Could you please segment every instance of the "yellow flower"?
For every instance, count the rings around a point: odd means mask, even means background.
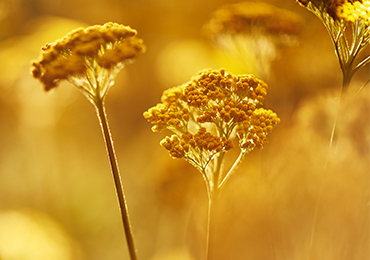
[[[240,148],[243,153],[248,153],[256,147],[262,149],[267,140],[267,136],[274,126],[278,124],[280,120],[275,113],[262,107],[267,91],[267,85],[252,75],[241,75],[235,76],[223,70],[206,70],[201,72],[188,83],[164,91],[161,102],[144,113],[144,117],[155,126],[151,128],[155,133],[169,128],[174,134],[170,137],[166,137],[160,143],[168,151],[173,158],[185,158],[203,172],[216,154],[227,151],[233,148],[233,139],[238,136]]]
[[[267,84],[252,75],[233,75],[223,70],[213,70],[209,69],[201,72],[185,84],[171,88],[163,92],[160,103],[146,111],[143,116],[154,125],[151,129],[155,132],[169,129],[175,134],[165,137],[160,143],[169,153],[172,158],[184,159],[197,168],[202,175],[206,185],[209,202],[207,232],[207,252],[209,252],[210,244],[211,213],[219,193],[222,188],[241,162],[244,156],[256,148],[262,149],[267,142],[267,136],[280,121],[275,113],[262,107],[267,91]],[[229,169],[224,172],[224,160],[226,152],[234,148],[235,138],[239,138],[239,155]]]
[[[233,4],[229,4],[221,7],[212,14],[210,19],[203,27],[204,35],[210,40],[232,61],[235,59],[235,65],[239,64],[243,66],[243,71],[247,71],[265,80],[269,78],[272,62],[278,58],[282,47],[296,45],[302,28],[303,23],[300,16],[290,11],[276,7],[266,3],[248,1]]]
[[[42,47],[41,56],[38,61],[34,61],[32,65],[32,72],[33,76],[42,82],[46,91],[48,91],[58,85],[61,80],[67,80],[73,83],[85,93],[88,97],[92,97],[98,93],[104,96],[108,88],[113,84],[113,80],[115,76],[122,67],[133,60],[136,56],[145,51],[145,47],[141,40],[136,38],[137,31],[129,27],[110,22],[103,25],[97,25],[89,27],[85,29],[80,28],[75,30],[53,43],[48,43]]]
[[[128,212],[114,147],[112,138],[109,127],[104,103],[107,92],[114,83],[115,78],[118,72],[127,64],[133,61],[136,56],[145,51],[145,47],[141,40],[136,38],[137,32],[129,27],[110,22],[103,25],[92,26],[85,29],[80,28],[75,30],[53,43],[47,43],[42,48],[41,56],[38,61],[34,61],[32,65],[32,75],[44,85],[44,90],[48,91],[58,86],[61,80],[67,80],[76,86],[88,99],[95,107],[100,124],[107,150],[115,185],[128,248],[131,259],[137,259],[133,236],[131,229]]]
[[[299,4],[309,9],[315,9],[320,12],[329,14],[334,20],[342,20],[353,23],[360,18],[364,20],[369,24],[370,14],[370,1],[366,0],[296,0]]]
[[[339,62],[343,77],[342,86],[342,93],[346,93],[353,77],[357,71],[367,65],[370,61],[369,55],[367,55],[362,60],[358,61],[359,55],[361,53],[367,48],[370,41],[370,0],[297,0],[297,2],[306,8],[318,17],[326,28],[333,43],[335,52]],[[350,28],[351,32],[347,32],[347,28]]]
[[[245,33],[249,33],[256,28],[263,32],[275,35],[283,34],[294,35],[299,34],[301,30],[301,19],[294,13],[265,3],[255,2],[241,2],[241,3],[226,5],[215,12],[206,26],[205,29],[208,34],[217,36],[221,33],[228,33],[232,34]]]
[[[357,2],[350,3],[352,2],[346,2],[343,4],[338,6],[336,10],[336,14],[339,19],[342,19],[347,22],[353,23],[357,21],[358,19],[362,19],[368,27],[369,24],[370,26],[370,1],[363,1],[362,3],[357,1]]]

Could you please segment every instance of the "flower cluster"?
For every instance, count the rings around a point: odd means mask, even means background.
[[[205,31],[211,36],[216,36],[227,33],[230,34],[246,34],[250,33],[258,28],[258,31],[268,34],[275,35],[297,35],[300,33],[302,25],[300,17],[294,13],[265,3],[253,2],[242,2],[240,3],[227,5],[214,12],[210,20],[205,26]]]
[[[201,127],[194,135],[189,132],[186,132],[180,136],[176,135],[169,137],[164,138],[160,143],[163,147],[169,151],[170,155],[174,158],[185,158],[191,160],[195,162],[199,162],[203,160],[203,157],[207,161],[215,154],[224,150],[226,151],[231,149],[233,145],[231,140],[224,137],[221,138],[212,134],[207,131],[205,127]],[[188,154],[192,151],[191,155]]]
[[[342,92],[347,92],[348,87],[354,74],[370,62],[370,56],[368,55],[361,61],[357,62],[360,53],[367,48],[370,41],[370,0],[295,0],[300,4],[317,16],[322,21],[328,32],[335,48],[335,52],[337,56],[343,76]],[[351,27],[351,33],[347,33],[347,27]]]
[[[169,128],[174,134],[170,137],[165,137],[160,144],[169,151],[171,156],[175,158],[184,158],[203,171],[216,154],[230,150],[233,146],[233,140],[237,135],[241,150],[245,153],[252,151],[256,147],[262,149],[267,140],[267,135],[280,120],[275,113],[262,107],[267,91],[267,85],[252,75],[243,75],[235,76],[223,70],[206,70],[201,72],[188,83],[164,91],[161,102],[144,113],[144,117],[153,125],[152,129],[155,133]]]
[[[343,4],[346,0],[296,0],[300,5],[305,7],[309,9],[313,8],[321,11],[322,12],[328,13],[331,17],[336,18],[336,9],[338,6]],[[358,0],[354,0],[356,1]]]
[[[336,15],[339,19],[343,19],[344,21],[353,23],[360,19],[362,19],[369,27],[370,23],[370,1],[365,1],[365,0],[361,3],[360,1],[350,2],[346,2],[341,5],[338,6],[336,10]]]
[[[302,19],[296,14],[287,10],[276,7],[267,3],[255,2],[241,2],[234,4],[229,4],[221,7],[212,14],[208,22],[204,24],[203,29],[204,35],[221,50],[227,56],[228,60],[232,60],[235,65],[241,64],[243,71],[247,71],[264,80],[268,80],[272,62],[279,57],[281,47],[296,45],[302,28]]]
[[[137,32],[129,27],[110,22],[101,26],[99,25],[89,27],[86,29],[78,29],[71,32],[61,39],[53,43],[49,43],[42,47],[42,51],[40,59],[32,63],[32,73],[35,78],[40,80],[44,86],[44,90],[47,91],[57,87],[61,80],[67,80],[76,86],[88,99],[95,107],[100,124],[106,147],[116,190],[128,248],[131,260],[137,259],[133,236],[131,229],[127,207],[112,138],[110,132],[104,104],[105,97],[110,87],[114,84],[114,80],[117,74],[126,64],[130,62],[139,54],[145,51],[145,47],[140,39],[136,39]]]
[[[42,47],[42,51],[40,59],[32,63],[32,72],[33,76],[42,82],[46,91],[56,87],[61,80],[68,80],[85,92],[89,96],[94,96],[97,91],[104,95],[118,72],[124,65],[130,62],[139,54],[146,51],[141,39],[136,38],[137,32],[129,27],[110,22],[103,25],[92,26],[85,29],[81,28],[75,30],[53,43],[48,43]]]
[[[347,22],[354,22],[360,18],[368,22],[370,18],[370,1],[366,0],[296,0],[299,4],[309,9],[309,10],[314,9],[319,11],[325,13],[329,14],[334,20],[343,20]]]
[[[240,140],[240,145],[242,149],[247,149],[251,150],[255,147],[262,149],[263,145],[267,143],[267,136],[272,130],[275,125],[279,123],[279,119],[274,112],[270,110],[266,110],[262,108],[259,108],[254,111],[250,118],[250,122],[246,122],[238,126],[237,130],[237,134]]]

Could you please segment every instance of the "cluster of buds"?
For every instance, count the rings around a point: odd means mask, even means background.
[[[295,0],[301,5],[313,13],[322,21],[328,32],[334,45],[336,54],[342,71],[343,77],[342,92],[346,92],[353,76],[360,68],[362,68],[370,62],[370,57],[368,54],[362,61],[358,62],[356,60],[363,51],[367,48],[370,41],[370,0]],[[352,34],[346,33],[346,28],[351,27]],[[352,35],[352,39],[347,38]]]
[[[164,91],[161,102],[144,113],[144,117],[153,124],[152,131],[157,132],[168,129],[175,133],[170,137],[165,137],[160,143],[168,151],[173,158],[184,158],[203,172],[217,154],[230,150],[233,146],[233,140],[237,137],[239,141],[239,146],[243,154],[251,151],[256,147],[262,149],[267,140],[267,136],[280,120],[275,113],[262,107],[267,91],[267,85],[252,75],[243,75],[235,76],[223,70],[206,70],[201,72],[188,83]]]
[[[348,22],[353,23],[360,19],[364,20],[368,25],[370,20],[370,1],[366,0],[297,0],[298,3],[303,6],[310,10],[317,10],[322,13],[326,13],[335,20],[339,21],[342,20]]]
[[[331,17],[336,18],[336,11],[337,7],[343,4],[347,0],[296,0],[300,5],[305,7],[309,9],[316,9],[321,11],[322,12],[328,13]]]
[[[346,2],[341,5],[338,6],[336,10],[336,15],[338,18],[343,20],[347,22],[353,23],[360,19],[364,21],[367,26],[369,26],[370,24],[370,1],[367,1],[363,0],[365,1],[360,1]]]
[[[53,43],[48,43],[42,47],[41,57],[32,64],[32,73],[35,78],[39,79],[44,86],[44,90],[48,91],[56,87],[61,80],[68,80],[79,88],[88,98],[92,98],[97,95],[104,97],[109,87],[112,85],[116,75],[123,68],[125,64],[129,63],[139,54],[146,51],[141,39],[136,38],[137,32],[129,27],[110,22],[103,25],[92,26],[85,29],[81,28],[75,30]]]
[[[286,35],[297,35],[301,32],[302,22],[299,16],[292,12],[265,3],[253,2],[241,2],[241,3],[226,5],[214,12],[210,20],[205,26],[205,31],[211,35],[209,36],[218,36],[221,34],[249,34],[256,30],[260,33],[268,34],[277,36]]]

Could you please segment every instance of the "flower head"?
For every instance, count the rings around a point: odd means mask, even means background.
[[[267,3],[255,2],[241,2],[223,6],[214,12],[208,22],[204,25],[203,30],[204,34],[208,38],[227,55],[228,59],[235,57],[237,63],[241,63],[245,68],[243,69],[265,80],[269,78],[271,64],[280,55],[280,48],[294,45],[298,42],[298,38],[303,24],[301,18],[296,14],[287,10],[276,7]]]
[[[103,97],[108,88],[113,84],[113,80],[118,71],[126,64],[131,62],[136,56],[145,51],[145,47],[141,40],[136,37],[137,31],[128,27],[116,23],[110,22],[103,25],[97,25],[89,27],[85,29],[81,28],[75,30],[53,43],[48,43],[42,47],[41,57],[32,64],[32,75],[41,81],[46,91],[56,87],[61,80],[68,80],[85,92],[89,96],[94,96],[98,90]]]
[[[330,16],[335,20],[343,20],[349,22],[353,22],[359,18],[361,18],[365,20],[369,20],[369,12],[370,2],[366,0],[296,0],[299,4],[313,11],[316,10],[322,13],[326,13]]]
[[[353,23],[360,19],[362,19],[368,27],[370,24],[370,1],[366,1],[360,2],[361,1],[356,1],[354,2],[345,2],[337,7],[336,10],[336,16],[340,19],[342,19],[347,22]]]
[[[370,0],[297,0],[298,3],[317,16],[326,28],[329,34],[335,49],[334,49],[339,62],[343,77],[342,92],[346,93],[349,85],[355,73],[361,68],[367,65],[370,61],[369,55],[366,55],[362,61],[356,61],[360,54],[367,48],[370,41]],[[351,33],[348,33],[347,28],[351,28]]]
[[[292,12],[264,3],[254,2],[241,2],[241,3],[226,5],[215,12],[213,14],[209,22],[205,26],[205,30],[210,36],[215,37],[219,36],[221,34],[249,34],[256,30],[260,33],[268,34],[277,36],[284,35],[297,35],[300,33],[302,25],[300,17]]]
[[[184,158],[203,171],[216,154],[230,150],[234,147],[233,139],[238,136],[240,149],[246,153],[251,151],[256,147],[262,149],[267,140],[267,136],[274,126],[278,124],[280,120],[275,113],[262,107],[267,91],[267,85],[252,75],[243,75],[235,76],[223,70],[206,70],[201,72],[189,82],[182,85],[168,89],[162,95],[161,102],[144,113],[144,117],[153,124],[152,131],[157,132],[167,129],[171,130],[174,134],[161,140],[161,145],[168,150],[172,158]]]

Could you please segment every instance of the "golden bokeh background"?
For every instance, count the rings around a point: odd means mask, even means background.
[[[106,100],[107,110],[127,198],[139,259],[156,260],[187,260],[204,259],[207,206],[207,195],[201,175],[184,161],[171,159],[158,142],[167,133],[153,134],[142,113],[159,102],[163,90],[186,82],[201,69],[222,67],[234,73],[250,73],[234,59],[226,59],[202,34],[202,27],[212,12],[226,4],[239,2],[229,0],[0,0],[0,260],[72,260],[129,259],[113,183],[102,137],[93,106],[70,84],[64,83],[50,93],[44,93],[41,84],[30,75],[30,62],[37,58],[42,44],[56,40],[75,28],[113,21],[135,28],[147,47],[147,52],[121,71]],[[247,156],[236,174],[230,179],[221,195],[217,215],[215,260],[364,260],[370,258],[369,223],[369,158],[370,94],[368,85],[358,92],[369,78],[369,65],[362,69],[354,78],[345,101],[338,107],[341,75],[332,44],[323,26],[315,16],[291,0],[265,0],[263,1],[299,14],[304,22],[299,44],[282,50],[279,58],[272,64],[268,93],[265,106],[277,112],[282,121],[270,136],[268,145],[261,151],[254,151]],[[333,147],[329,148],[330,133],[337,111],[341,111],[337,127],[337,138]]]

